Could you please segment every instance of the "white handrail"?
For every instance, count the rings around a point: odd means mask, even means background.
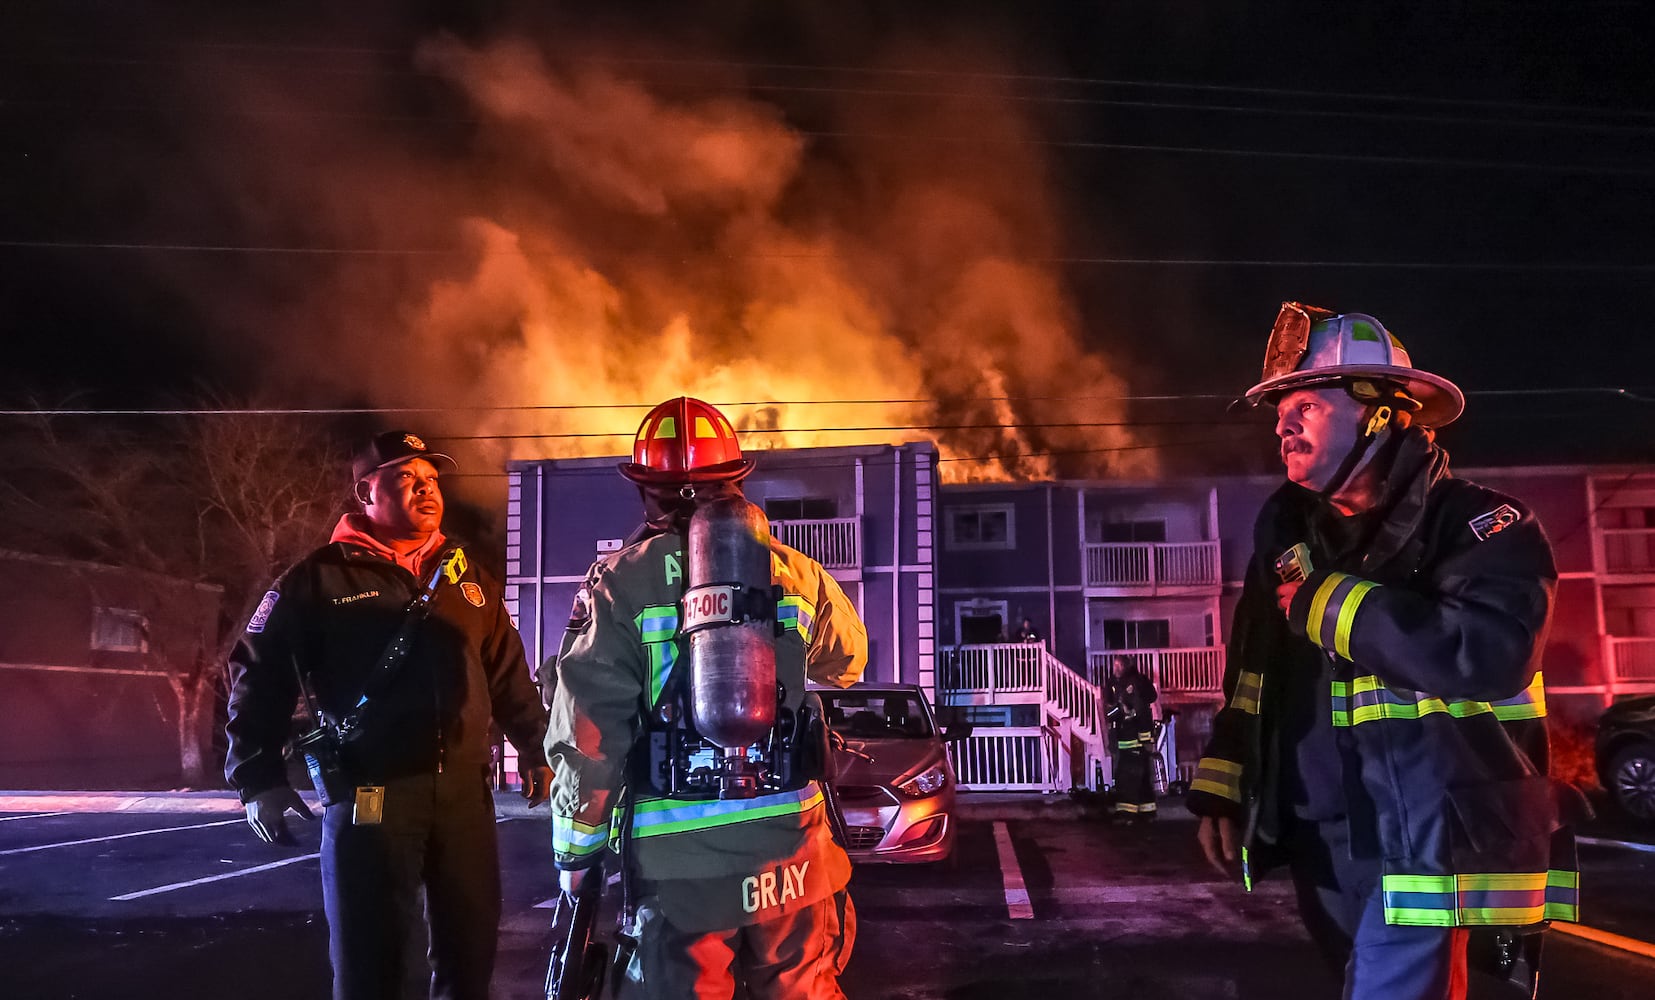
[[[1119,587],[1156,588],[1166,586],[1187,586],[1216,585],[1221,583],[1219,541],[1164,543],[1088,543],[1085,547],[1086,585],[1092,587]]]

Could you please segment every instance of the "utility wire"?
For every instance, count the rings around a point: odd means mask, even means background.
[[[1324,260],[1154,257],[1040,256],[1012,258],[1027,264],[1079,266],[1258,267],[1269,268],[1336,268],[1388,270],[1494,271],[1528,273],[1604,273],[1647,274],[1655,271],[1655,263],[1468,261],[1464,262]],[[485,257],[504,254],[529,258],[560,258],[568,255],[551,252],[449,248],[397,248],[252,245],[0,239],[0,248],[26,250],[119,251],[383,258],[430,257]],[[838,260],[864,256],[856,254],[774,253],[745,253],[737,254],[697,254],[693,257],[733,260]],[[622,258],[691,259],[691,255],[668,253],[630,253],[617,255]]]
[[[655,402],[576,404],[507,404],[478,406],[410,407],[195,407],[106,409],[84,408],[24,408],[0,409],[0,417],[158,417],[181,416],[336,416],[535,412],[573,412],[619,410],[649,410],[659,403]],[[1185,394],[1118,395],[1012,395],[973,397],[965,403],[1091,402],[1136,403],[1193,402],[1232,402],[1236,393],[1189,393]],[[1467,398],[1504,398],[1602,396],[1642,403],[1655,403],[1655,389],[1643,387],[1588,386],[1465,390]],[[793,406],[849,406],[954,405],[934,397],[905,398],[709,401],[722,408],[743,408]],[[1114,422],[1006,425],[959,425],[959,429],[1006,426],[1077,427],[1102,426],[1156,426],[1182,423],[1177,421],[1126,421]],[[823,427],[776,430],[782,433],[822,431],[937,429],[937,424],[830,428]]]
[[[854,66],[769,62],[708,58],[631,57],[580,52],[553,52],[548,55],[561,62],[630,66],[730,70],[879,77],[969,80],[1091,88],[1111,88],[1232,94],[1392,104],[1508,110],[1517,112],[1634,117],[1655,121],[1655,110],[1544,102],[1535,102],[1410,94],[1343,91],[1088,76],[884,66]],[[162,43],[158,46],[179,49],[285,52],[308,55],[337,54],[380,57],[409,55],[408,48],[290,45],[271,43],[214,42]],[[69,40],[34,40],[8,54],[10,58],[49,62],[176,66],[178,61],[105,57],[46,57],[45,48],[51,45],[84,49],[101,44],[132,45],[133,41]],[[417,73],[414,69],[397,70],[382,65],[357,70],[343,69],[309,60],[273,67],[316,72]]]
[[[1498,127],[1620,135],[1655,135],[1655,125],[1543,119],[1233,104],[1054,95],[1000,94],[994,98],[1021,104],[1098,107],[1138,110],[1324,120],[1365,121],[1461,127]],[[279,108],[201,106],[193,110],[217,116],[443,124],[479,124],[487,119],[479,115],[441,114],[401,114]],[[731,88],[756,93],[821,94],[976,102],[983,101],[982,93],[853,87],[830,87],[746,82]],[[0,96],[0,110],[33,108],[129,114],[170,110],[159,104],[108,104]]]

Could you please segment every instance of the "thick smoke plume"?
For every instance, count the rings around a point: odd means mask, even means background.
[[[218,187],[238,192],[243,220],[325,246],[445,252],[330,257],[320,277],[291,278],[258,314],[219,311],[218,322],[267,345],[274,373],[358,389],[379,405],[520,406],[543,404],[590,409],[479,411],[467,425],[450,418],[430,434],[502,435],[508,458],[624,453],[644,404],[687,392],[729,407],[750,448],[937,439],[948,480],[1146,473],[1147,455],[1120,426],[1125,383],[1081,331],[1055,266],[1067,222],[1050,199],[1038,134],[987,75],[965,103],[971,113],[943,120],[935,105],[829,92],[817,100],[807,132],[733,78],[673,87],[615,63],[556,61],[525,39],[475,46],[442,36],[420,47],[414,64],[464,123],[432,148],[383,123],[309,113],[256,118]],[[265,83],[247,82],[232,98],[265,107],[294,108],[297,98]]]

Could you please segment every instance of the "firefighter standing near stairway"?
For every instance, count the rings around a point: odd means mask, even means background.
[[[577,598],[559,658],[545,749],[558,772],[553,785],[554,849],[563,889],[572,894],[615,835],[610,823],[625,780],[633,782],[629,858],[639,893],[632,933],[638,941],[619,988],[623,995],[656,998],[731,997],[739,981],[753,1000],[841,998],[838,980],[854,940],[854,914],[846,888],[851,866],[843,849],[833,841],[819,782],[749,798],[666,798],[641,785],[634,754],[657,716],[674,669],[689,673],[689,644],[680,631],[680,605],[687,585],[686,528],[696,507],[741,494],[740,481],[752,470],[726,417],[705,402],[681,396],[654,408],[639,427],[633,458],[619,470],[641,489],[647,520],[623,550],[596,562]],[[808,680],[844,687],[858,679],[867,665],[867,635],[851,601],[815,560],[772,540],[770,568],[781,595],[776,616],[783,629],[775,642],[776,677],[791,709],[799,708]]]
[[[1115,747],[1113,812],[1116,817],[1131,822],[1147,822],[1154,819],[1157,811],[1155,795],[1153,756],[1155,751],[1153,706],[1159,697],[1150,678],[1140,672],[1128,657],[1116,654],[1111,661],[1111,676],[1108,682],[1108,718],[1111,741]]]
[[[1272,864],[1290,866],[1303,920],[1320,949],[1343,972],[1346,997],[1408,1000],[1465,995],[1468,927],[1509,928],[1505,933],[1478,932],[1500,949],[1495,966],[1517,983],[1537,971],[1539,936],[1519,936],[1550,919],[1575,920],[1578,892],[1571,837],[1562,826],[1569,800],[1549,781],[1541,661],[1556,576],[1549,544],[1534,516],[1515,499],[1450,476],[1433,431],[1460,416],[1464,396],[1448,379],[1413,368],[1405,350],[1377,319],[1286,303],[1273,330],[1262,379],[1244,400],[1273,407],[1288,482],[1267,501],[1256,522],[1253,553],[1231,631],[1223,706],[1188,795],[1205,855],[1226,871],[1239,861],[1246,884]]]

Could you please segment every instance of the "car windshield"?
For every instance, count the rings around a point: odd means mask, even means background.
[[[905,692],[846,693],[823,694],[829,725],[832,730],[848,738],[928,739],[934,734],[928,716],[917,694]]]

